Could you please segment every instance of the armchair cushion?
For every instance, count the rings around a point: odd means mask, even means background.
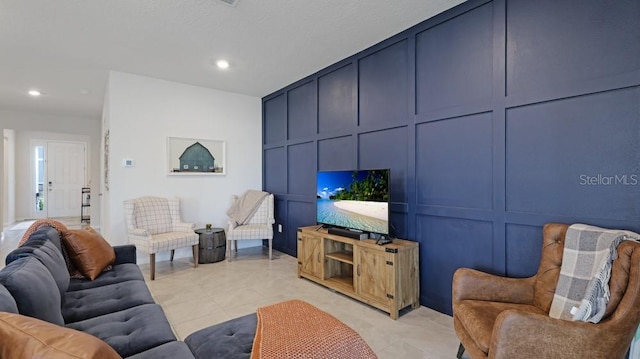
[[[195,245],[199,243],[199,236],[194,232],[189,233],[185,232],[168,232],[168,233],[155,234],[151,240],[137,241],[133,241],[137,248],[146,253],[154,253],[171,250],[177,248]]]
[[[557,320],[545,314],[527,313],[508,309],[497,317],[491,349],[492,357],[498,359],[505,359],[526,357],[527,353],[535,353],[533,357],[538,358],[624,358],[629,345],[621,345],[621,341],[629,343],[635,331],[635,325],[631,331],[628,326],[611,322],[607,323],[603,322],[596,324],[578,321]]]
[[[136,200],[134,213],[135,227],[139,229],[146,229],[151,235],[173,231],[173,227],[171,215],[169,207],[169,203],[166,198],[154,197],[144,197]]]
[[[180,222],[174,222],[173,225],[173,231],[176,232],[184,232],[189,233],[193,232],[195,228],[195,224],[194,223]]]
[[[238,226],[229,231],[227,237],[228,240],[253,239],[265,239],[272,238],[273,234],[273,227],[269,224],[249,224]]]
[[[503,311],[511,309],[517,310],[521,312],[535,313],[545,315],[540,309],[532,305],[476,300],[464,300],[456,306],[456,315],[460,323],[475,343],[483,352],[488,353],[491,342],[493,329],[497,318]]]

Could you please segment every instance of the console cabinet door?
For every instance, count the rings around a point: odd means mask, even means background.
[[[299,272],[321,279],[322,279],[322,269],[321,246],[321,238],[300,233],[298,233],[298,260]]]
[[[377,249],[373,249],[365,247],[358,247],[356,251],[356,293],[368,302],[376,302],[385,306],[390,305],[394,294],[393,287],[393,255],[385,252],[383,248]]]

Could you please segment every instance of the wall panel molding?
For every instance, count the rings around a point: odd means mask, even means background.
[[[539,1],[517,0],[470,0],[263,98],[263,187],[278,192],[278,223],[285,223],[285,234],[278,234],[277,249],[295,255],[295,226],[315,224],[315,177],[316,170],[392,168],[391,219],[397,235],[420,243],[421,303],[442,312],[451,314],[451,280],[455,269],[464,266],[512,276],[528,276],[536,270],[539,259],[542,226],[548,222],[581,223],[640,231],[640,74],[640,1],[604,2],[597,0]],[[597,175],[625,177],[628,183],[606,184]],[[596,178],[594,184],[580,185],[581,175]]]

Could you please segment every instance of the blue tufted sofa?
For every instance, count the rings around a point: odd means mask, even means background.
[[[94,280],[70,278],[62,252],[62,245],[58,231],[50,227],[42,227],[31,236],[26,243],[9,254],[6,259],[6,267],[0,271],[0,311],[17,313],[91,334],[106,342],[121,356],[127,358],[195,358],[185,342],[177,341],[161,307],[155,303],[145,283],[141,272],[136,263],[135,246],[129,245],[115,246],[116,261],[111,270],[106,271]]]
[[[202,329],[188,336],[184,342],[177,340],[161,307],[155,303],[144,281],[143,275],[136,263],[136,250],[134,245],[114,246],[116,260],[111,269],[100,274],[95,280],[70,278],[62,252],[62,244],[59,232],[51,227],[41,227],[20,247],[11,252],[6,258],[6,267],[0,270],[0,312],[17,313],[90,334],[105,342],[124,358],[140,359],[223,358],[249,358],[256,330],[256,317],[255,313]]]

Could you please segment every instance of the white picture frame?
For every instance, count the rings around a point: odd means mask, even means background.
[[[202,139],[175,137],[168,137],[167,142],[167,174],[171,176],[220,176],[226,174],[226,142],[222,140]]]

